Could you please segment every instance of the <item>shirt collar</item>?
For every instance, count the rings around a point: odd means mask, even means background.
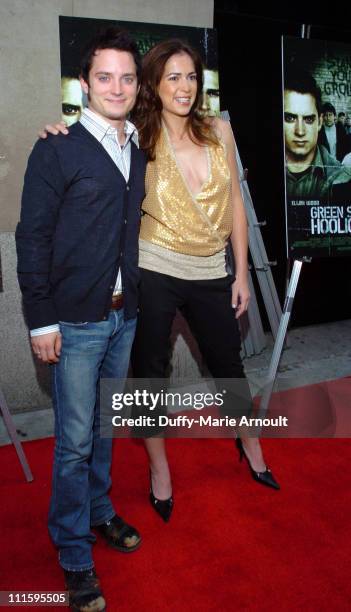
[[[107,136],[112,135],[116,136],[118,142],[118,136],[116,128],[114,128],[103,118],[90,109],[85,107],[79,120],[82,125],[100,142]],[[124,129],[126,140],[124,147],[131,139],[139,149],[139,138],[137,129],[133,123],[127,120],[126,119]]]
[[[287,170],[289,178],[298,181],[303,179],[309,175],[318,176],[322,178],[326,181],[331,181],[335,184],[343,183],[351,181],[351,175],[350,168],[346,166],[342,166],[336,159],[332,157],[322,145],[318,145],[316,149],[316,153],[308,172],[303,174],[303,175],[299,180],[299,176]]]
[[[315,175],[323,177],[325,176],[325,169],[323,161],[319,147],[317,145],[315,157],[312,162],[306,171],[302,173],[296,173],[292,172],[287,168],[289,176],[295,180],[296,182],[300,180],[305,178],[310,175]]]
[[[325,164],[322,158],[321,151],[319,146],[317,146],[316,150],[316,154],[314,159],[311,165],[312,167],[312,171],[317,174],[319,174],[322,176],[326,176]]]

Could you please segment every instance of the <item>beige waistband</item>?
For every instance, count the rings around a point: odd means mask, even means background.
[[[210,256],[196,256],[188,255],[169,250],[144,240],[139,239],[139,266],[145,269],[165,274],[186,280],[204,280],[220,278],[227,276],[225,269],[225,251],[223,250]]]

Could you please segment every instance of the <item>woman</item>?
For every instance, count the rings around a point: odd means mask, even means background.
[[[157,44],[144,56],[142,81],[136,109],[133,114],[139,133],[141,147],[146,150],[149,160],[146,177],[146,196],[143,206],[144,215],[141,220],[139,265],[141,269],[140,310],[133,357],[133,373],[136,378],[165,378],[169,363],[170,334],[177,307],[184,314],[197,341],[212,376],[219,378],[244,378],[240,352],[240,339],[237,320],[247,309],[249,301],[247,253],[247,222],[237,175],[234,138],[229,124],[217,118],[205,118],[200,115],[202,84],[202,64],[199,55],[183,41],[171,40]],[[144,441],[150,458],[150,502],[165,522],[169,520],[173,506],[171,480],[164,439],[152,436]],[[258,439],[243,438],[237,441],[241,458],[246,457],[254,480],[279,490],[278,484],[265,464]],[[225,248],[228,240],[232,241],[235,263],[235,278],[227,274],[225,267]]]
[[[133,115],[139,131],[141,145],[149,156],[146,178],[146,197],[143,204],[139,249],[139,265],[141,269],[140,310],[133,352],[133,373],[138,378],[165,378],[169,362],[170,334],[176,308],[180,309],[187,320],[213,377],[240,378],[244,377],[240,354],[240,341],[237,320],[247,309],[249,300],[247,253],[247,223],[237,175],[234,138],[229,124],[219,119],[204,119],[200,115],[202,84],[202,65],[198,54],[180,40],[170,40],[158,44],[144,56],[140,95]],[[173,504],[170,475],[163,438],[148,438],[145,442],[150,458],[151,486],[150,501],[165,521],[169,519]],[[247,439],[239,442],[241,457],[245,453],[255,479],[274,488],[280,488],[264,463],[258,439]],[[235,280],[227,275],[225,269],[225,243],[232,240],[236,270]]]

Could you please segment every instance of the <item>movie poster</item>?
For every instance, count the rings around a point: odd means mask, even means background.
[[[287,250],[288,257],[299,259],[306,257],[331,257],[351,254],[351,45],[306,39],[283,38],[283,125],[284,129]]]
[[[82,49],[91,37],[101,29],[110,25],[116,25],[129,31],[136,40],[139,50],[142,55],[159,41],[171,38],[180,38],[186,41],[199,51],[204,63],[204,82],[202,106],[203,111],[210,115],[219,115],[220,111],[216,32],[214,29],[144,23],[128,22],[100,19],[69,17],[59,17],[60,33],[61,75],[62,109],[62,118],[69,126],[79,120],[82,109],[86,104],[79,82],[79,62]]]

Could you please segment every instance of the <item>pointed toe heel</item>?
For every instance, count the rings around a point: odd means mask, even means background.
[[[152,506],[157,514],[162,518],[164,522],[169,522],[173,509],[174,504],[172,495],[170,498],[163,500],[156,498],[151,489],[149,498]]]
[[[280,490],[280,486],[274,477],[270,469],[267,466],[265,471],[259,472],[255,471],[252,467],[248,458],[245,452],[241,438],[236,438],[236,445],[239,451],[239,461],[246,460],[252,477],[258,483],[272,488],[276,490]]]
[[[151,471],[150,474],[150,490],[149,499],[152,506],[156,513],[162,518],[164,522],[169,522],[173,509],[174,504],[173,495],[166,499],[159,499],[155,497],[153,491],[152,486]]]

